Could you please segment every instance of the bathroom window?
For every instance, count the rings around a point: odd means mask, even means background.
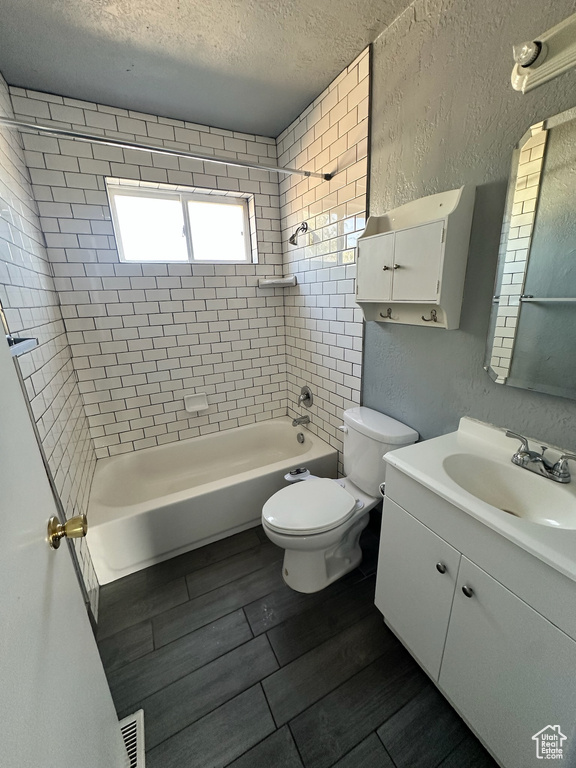
[[[120,260],[124,262],[135,263],[167,262],[172,263],[192,262],[197,263],[251,263],[250,227],[247,198],[216,193],[201,193],[173,188],[152,189],[132,184],[106,183]]]

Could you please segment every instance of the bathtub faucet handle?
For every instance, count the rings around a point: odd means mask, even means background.
[[[298,404],[308,408],[313,404],[313,397],[311,389],[307,386],[303,386],[300,394],[298,398]]]

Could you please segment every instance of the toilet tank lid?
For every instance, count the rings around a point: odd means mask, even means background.
[[[384,414],[367,407],[362,406],[344,410],[343,418],[346,425],[365,435],[381,442],[393,445],[406,445],[416,442],[419,437],[418,433],[406,425]]]

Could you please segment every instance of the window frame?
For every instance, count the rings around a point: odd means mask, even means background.
[[[241,195],[236,196],[217,191],[200,192],[150,188],[133,184],[127,184],[109,183],[106,179],[106,186],[111,214],[113,227],[119,258],[122,263],[133,264],[152,264],[156,263],[171,264],[184,264],[188,263],[210,265],[244,264],[249,265],[253,263],[250,226],[249,207],[249,197]],[[182,210],[184,225],[184,235],[186,240],[187,260],[164,259],[144,260],[126,259],[122,239],[122,233],[114,199],[118,196],[123,196],[172,199],[180,202]],[[241,206],[243,211],[245,260],[217,260],[195,259],[193,249],[193,239],[188,208],[188,201],[194,201]]]

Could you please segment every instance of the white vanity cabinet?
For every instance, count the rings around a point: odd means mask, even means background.
[[[564,748],[575,747],[576,694],[574,675],[576,668],[576,642],[470,561],[462,558],[438,684],[459,712],[505,768],[526,768],[539,762],[536,756],[536,744],[532,737],[548,725],[558,725],[568,740]],[[472,590],[472,596],[467,598],[462,589]],[[574,766],[568,759],[555,761]]]
[[[438,678],[456,582],[461,553],[387,498],[383,519],[383,530],[387,531],[380,544],[375,603],[393,629],[423,667],[434,680]]]
[[[413,201],[382,216],[370,216],[364,232],[358,240],[356,299],[362,308],[366,319],[382,322],[414,324],[432,327],[458,328],[475,192],[474,187],[463,187],[458,189]]]
[[[455,508],[437,497],[431,504],[425,503],[432,493],[422,490],[423,507],[406,510],[387,496],[384,505],[375,601],[386,621],[503,768],[528,768],[542,764],[536,755],[537,742],[531,738],[547,726],[558,726],[566,738],[564,759],[555,762],[571,766],[576,758],[576,641],[461,552],[469,538],[479,561],[484,546],[473,527],[467,534],[465,512],[460,519],[453,517]],[[401,473],[388,468],[393,476],[391,491],[401,501],[418,497],[414,481],[404,490]],[[437,522],[441,537],[416,517]],[[446,566],[443,574],[436,569],[436,563]],[[452,530],[455,538],[450,544],[444,537],[450,538]]]

